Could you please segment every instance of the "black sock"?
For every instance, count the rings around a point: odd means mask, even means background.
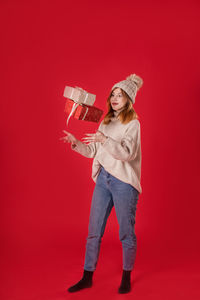
[[[121,280],[121,284],[118,290],[118,293],[128,293],[130,291],[131,287],[130,279],[131,275],[131,271],[129,271],[123,270],[122,278]]]
[[[92,281],[93,271],[90,271],[84,270],[83,276],[81,280],[74,285],[69,288],[68,289],[69,292],[75,292],[85,288],[88,288],[92,286]]]

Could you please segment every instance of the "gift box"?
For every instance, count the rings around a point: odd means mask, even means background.
[[[74,89],[74,87],[66,86],[64,90],[64,92],[63,96],[66,98],[73,100],[74,102],[87,104],[88,105],[93,105],[95,101],[96,95],[89,93],[81,88],[76,86]]]
[[[77,103],[70,99],[67,99],[65,106],[65,110],[64,111],[68,114],[69,114],[67,121],[67,125],[71,116],[79,120],[81,120],[93,122],[99,122],[100,119],[103,113],[104,112],[100,109],[94,106],[87,105],[82,103]]]

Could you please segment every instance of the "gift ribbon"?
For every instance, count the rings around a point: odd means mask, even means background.
[[[79,87],[75,86],[75,88],[79,90],[81,94],[80,95],[80,100],[79,98],[80,102],[81,103],[87,103],[87,99],[89,95],[88,92]],[[84,101],[82,101],[82,99],[84,96]],[[71,97],[73,93],[72,91],[71,95]],[[71,99],[74,101],[72,98]]]
[[[79,104],[79,103],[74,102],[74,104],[73,105],[70,113],[67,120],[67,127],[68,125],[69,119],[70,119],[73,113]]]
[[[69,120],[74,112],[78,106],[79,105],[81,105],[81,103],[74,102],[74,104],[73,105],[70,113],[67,120],[67,127],[68,125]],[[86,111],[82,119],[83,120],[84,120],[86,116],[88,111],[88,107],[86,107]]]

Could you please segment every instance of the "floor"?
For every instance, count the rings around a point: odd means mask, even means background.
[[[107,238],[102,244],[97,268],[94,274],[92,288],[87,289],[71,294],[67,292],[67,288],[77,282],[82,276],[82,269],[84,257],[84,243],[82,239],[71,247],[65,244],[54,245],[53,243],[42,247],[32,247],[28,246],[21,249],[10,249],[3,253],[1,263],[1,289],[0,300],[48,300],[81,299],[85,298],[90,299],[108,297],[111,299],[121,298],[148,299],[156,300],[189,299],[195,300],[200,299],[200,290],[199,257],[198,253],[190,253],[178,250],[169,251],[167,250],[150,251],[152,245],[144,245],[139,244],[134,271],[132,273],[132,289],[130,293],[125,295],[119,295],[117,292],[121,277],[121,245]]]

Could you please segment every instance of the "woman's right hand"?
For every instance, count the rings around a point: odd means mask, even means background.
[[[70,133],[64,130],[63,131],[66,135],[66,136],[59,139],[64,141],[63,142],[73,143],[72,144],[72,145],[76,144],[77,140],[78,141],[73,134]]]

